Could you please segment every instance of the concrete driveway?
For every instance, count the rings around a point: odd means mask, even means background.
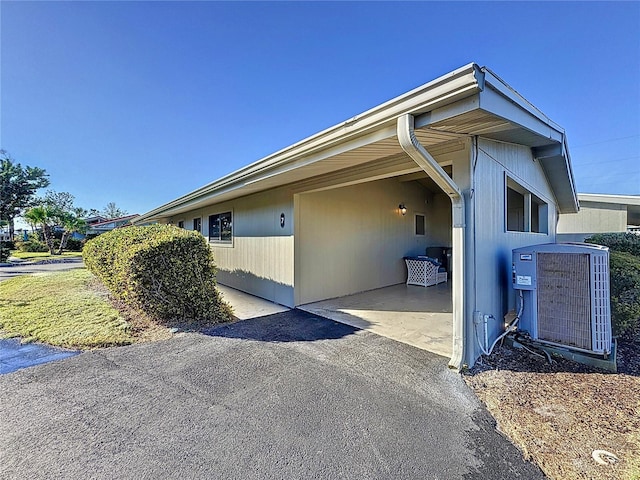
[[[352,327],[294,310],[218,328],[206,334],[181,334],[168,341],[101,350],[0,376],[0,478],[23,478],[113,478],[336,479],[544,479],[538,468],[524,461],[519,451],[495,431],[492,419],[457,375],[446,368],[446,358]]]

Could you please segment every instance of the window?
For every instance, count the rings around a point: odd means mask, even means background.
[[[548,205],[538,197],[533,194],[513,180],[507,176],[506,183],[506,230],[512,232],[548,233]]]
[[[415,214],[415,235],[422,236],[424,236],[426,231],[425,220],[425,215],[421,214]]]
[[[201,218],[194,218],[193,221],[193,230],[199,232],[201,232]]]
[[[209,216],[209,241],[225,243],[231,243],[233,237],[232,234],[232,212],[226,212]]]
[[[507,187],[507,230],[510,231],[525,232],[525,221],[524,204],[525,200],[524,195],[509,187]]]
[[[180,228],[184,228],[184,221],[180,220],[182,221],[178,221],[177,224],[177,226]]]

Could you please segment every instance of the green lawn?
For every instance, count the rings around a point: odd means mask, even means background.
[[[60,255],[51,255],[47,252],[31,252],[11,251],[11,256],[17,258],[25,260],[32,260],[36,261],[41,260],[46,260],[63,258],[76,257],[82,257],[82,252],[64,252]]]
[[[37,341],[64,347],[84,349],[129,344],[135,341],[131,333],[131,327],[117,310],[112,307],[105,295],[90,286],[96,281],[94,276],[85,269],[76,269],[69,271],[47,273],[15,277],[0,283],[0,336],[5,338],[20,336],[26,341]]]

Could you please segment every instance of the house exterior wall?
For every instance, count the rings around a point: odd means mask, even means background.
[[[560,214],[557,229],[558,236],[558,241],[571,241],[582,242],[586,238],[596,233],[623,232],[627,231],[627,206],[623,204],[602,203],[598,202],[580,201],[580,211],[575,214]]]
[[[557,211],[552,190],[540,165],[533,157],[530,147],[479,139],[477,158],[472,157],[471,162],[475,162],[473,195],[470,202],[473,234],[467,237],[471,243],[466,248],[473,252],[471,260],[476,269],[469,277],[472,283],[466,285],[468,299],[474,299],[470,323],[467,315],[467,347],[476,350],[470,357],[475,358],[480,354],[473,325],[474,312],[493,316],[495,320],[489,320],[489,339],[495,339],[503,329],[503,317],[510,309],[517,309],[515,294],[511,284],[512,249],[523,246],[555,242]],[[513,232],[506,229],[506,195],[505,180],[507,175],[547,204],[546,215],[547,233]],[[479,334],[483,339],[483,330]]]
[[[296,195],[296,208],[297,214],[295,251],[296,255],[295,266],[296,304],[302,304],[406,282],[406,269],[402,257],[410,255],[424,255],[427,244],[427,235],[416,237],[414,229],[414,214],[427,212],[427,196],[425,188],[415,181],[402,182],[395,178],[391,178],[351,186]],[[399,203],[404,203],[407,208],[406,216],[401,216],[398,207]],[[428,217],[426,231],[430,230]]]
[[[451,230],[452,216],[451,200],[446,194],[442,193],[428,194],[426,212],[428,229],[427,230],[427,246],[440,247],[452,247],[452,234]]]
[[[218,271],[217,278],[220,283],[252,294],[289,307],[294,307],[294,279],[293,260],[294,256],[293,221],[293,197],[291,192],[284,188],[280,188],[210,206],[173,217],[170,222],[175,224],[180,220],[184,221],[185,228],[191,229],[193,225],[193,218],[202,218],[202,234],[207,238],[209,229],[209,215],[231,211],[233,215],[233,241],[231,245],[210,243]],[[285,218],[285,227],[280,227],[280,217],[284,212]]]

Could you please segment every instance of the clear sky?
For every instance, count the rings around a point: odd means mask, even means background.
[[[278,150],[473,61],[491,69],[567,131],[578,192],[640,194],[640,2],[407,2],[246,3],[236,2],[0,2],[0,7],[1,36],[0,145],[19,163],[46,168],[50,175],[52,189],[74,193],[77,206],[101,209],[111,200],[130,213],[143,213]]]

